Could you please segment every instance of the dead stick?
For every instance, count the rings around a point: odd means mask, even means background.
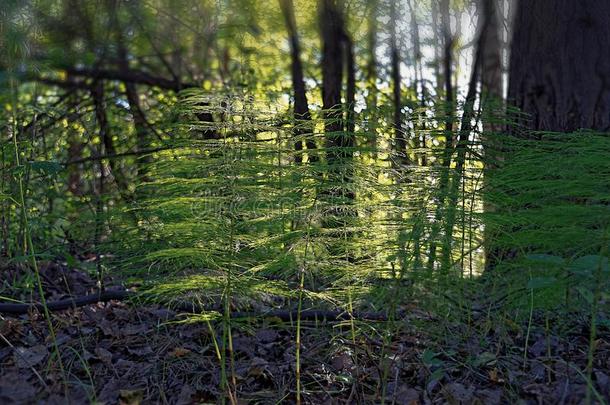
[[[136,293],[124,290],[107,290],[102,293],[96,293],[83,296],[48,302],[47,306],[49,310],[54,312],[68,309],[72,309],[101,302],[106,302],[114,300],[121,301],[136,297]],[[388,320],[387,315],[377,312],[355,312],[351,314],[347,312],[339,310],[317,310],[313,309],[301,311],[301,319],[336,321],[348,320],[352,318],[365,320],[384,321]],[[297,310],[271,310],[263,313],[251,312],[232,312],[230,317],[234,319],[245,318],[255,318],[259,317],[272,318],[278,318],[283,321],[295,320],[297,316]],[[44,307],[39,303],[22,304],[10,303],[0,303],[0,313],[16,315],[25,314],[33,310],[42,311]],[[185,302],[170,305],[171,309],[181,312],[191,312],[195,313],[210,310],[196,304]]]

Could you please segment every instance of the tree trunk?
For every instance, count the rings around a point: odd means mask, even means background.
[[[117,153],[112,136],[106,110],[104,82],[98,81],[91,86],[91,94],[94,104],[95,115],[99,132],[99,136],[105,151],[100,151],[100,155],[116,155]],[[119,191],[122,197],[126,201],[131,202],[132,198],[129,195],[129,185],[124,176],[120,167],[115,159],[109,159],[109,164],[112,175],[117,185]],[[103,176],[103,160],[100,160],[101,173]]]
[[[68,174],[68,189],[74,196],[82,196],[84,193],[81,175],[83,168],[78,165],[71,165],[67,168]],[[73,129],[70,127],[67,140],[68,144],[68,161],[80,159],[82,157],[83,145],[79,138],[79,134]]]
[[[536,139],[536,131],[546,131],[566,133],[584,129],[606,132],[610,129],[610,34],[610,2],[595,0],[519,0],[516,5],[509,72],[508,104],[518,108],[525,116],[518,119],[520,126],[510,129],[514,136]],[[511,247],[501,247],[493,238],[487,242],[490,247],[487,257],[486,269],[492,269],[504,260],[514,258],[519,252],[528,251],[527,247],[517,250]],[[494,234],[510,234],[520,231],[518,227],[504,224],[493,230]],[[508,208],[513,214],[527,207],[517,205]],[[563,252],[547,252],[562,255]],[[531,227],[537,226],[534,220]]]
[[[508,98],[510,103],[528,115],[526,125],[529,130],[542,131],[571,132],[582,128],[603,131],[610,131],[610,2],[597,0],[520,0],[517,5],[510,61]]]
[[[426,143],[426,120],[425,113],[427,98],[427,91],[424,78],[422,57],[419,28],[419,24],[417,18],[417,2],[409,0],[407,2],[411,16],[411,33],[414,55],[413,59],[415,75],[415,81],[414,85],[415,91],[418,95],[420,103],[421,111],[417,113],[418,118],[418,122],[415,127],[415,141],[421,152],[418,154],[420,166],[427,166]]]
[[[453,242],[453,233],[456,220],[460,186],[465,179],[465,167],[469,141],[470,136],[473,130],[473,120],[475,117],[475,112],[474,108],[477,97],[477,90],[481,74],[481,68],[483,56],[486,52],[485,47],[490,26],[485,14],[479,18],[479,36],[475,48],[475,53],[472,64],[472,70],[458,133],[455,147],[456,155],[454,160],[455,166],[452,170],[448,184],[447,197],[448,201],[446,205],[444,238],[443,245],[443,253],[441,261],[441,268],[445,271],[450,270],[452,264]]]
[[[434,45],[434,59],[433,63],[435,82],[435,87],[436,95],[440,101],[440,98],[442,93],[443,83],[441,75],[441,53],[438,47],[442,46],[442,40],[440,39],[441,35],[439,35],[439,7],[438,0],[432,0],[431,10],[432,18],[432,29],[433,33],[432,38]]]
[[[437,256],[437,241],[440,231],[440,222],[442,217],[449,184],[449,170],[451,163],[451,158],[453,151],[453,115],[454,97],[452,81],[453,53],[453,38],[450,23],[450,15],[449,0],[441,0],[440,5],[440,9],[443,38],[443,63],[444,69],[443,73],[444,81],[444,96],[445,105],[442,111],[445,117],[444,124],[445,144],[443,154],[441,158],[441,173],[439,181],[438,196],[436,203],[436,209],[430,233],[430,245],[427,266],[427,270],[430,274],[434,269]]]
[[[320,21],[322,37],[322,93],[327,149],[327,159],[330,165],[336,164],[341,158],[343,154],[340,148],[344,141],[342,111],[343,113],[341,92],[342,88],[344,67],[343,62],[343,19],[338,7],[336,0],[320,0]]]
[[[496,0],[480,0],[479,5],[480,9],[479,18],[484,19],[486,23],[486,34],[482,43],[481,66],[481,95],[482,111],[484,112],[482,142],[484,149],[484,175],[483,180],[485,190],[489,181],[489,172],[497,166],[501,158],[497,134],[503,130],[499,117],[503,110],[502,47],[500,21],[500,15]],[[486,268],[492,264],[493,248],[491,242],[496,238],[487,226],[483,235]],[[488,202],[488,198],[483,195],[484,213],[492,213],[496,208]]]
[[[398,160],[404,163],[408,163],[408,159],[405,135],[402,130],[402,111],[401,88],[401,83],[400,60],[397,39],[397,19],[396,0],[390,0],[390,47],[391,69],[392,89],[394,109],[393,116],[393,122],[395,145],[398,156]]]
[[[454,95],[452,82],[453,70],[453,39],[450,22],[450,17],[449,0],[441,0],[440,8],[443,36],[443,73],[445,97],[445,135],[446,141],[445,150],[450,151],[453,146],[453,113]],[[443,166],[448,167],[451,161],[446,155],[443,161]]]
[[[496,4],[497,0],[481,0],[480,5],[480,14],[479,18],[484,19],[486,26],[486,32],[483,44],[483,48],[481,60],[481,78],[482,96],[484,100],[495,101],[501,100],[503,92],[502,67],[502,56],[501,58],[502,47],[500,35],[499,14]]]
[[[326,228],[341,231],[348,223],[350,218],[354,216],[354,211],[347,207],[355,197],[355,193],[353,189],[353,174],[354,118],[354,109],[356,85],[355,80],[355,65],[353,52],[349,36],[346,32],[340,0],[320,0],[320,21],[322,37],[322,91],[326,145],[326,157],[328,165],[328,180],[321,193],[331,206],[328,216],[324,220]],[[345,106],[342,101],[342,94],[344,74],[346,78]]]
[[[293,87],[295,127],[296,125],[295,135],[304,135],[311,134],[313,130],[306,92],[302,63],[300,55],[300,43],[297,31],[293,0],[279,0],[289,37],[291,57],[291,72]],[[301,140],[296,140],[295,145],[296,154],[294,160],[298,163],[302,163],[303,156],[300,152],[303,146]],[[307,150],[312,151],[316,149],[316,145],[313,139],[307,139],[306,144]],[[314,153],[308,153],[308,158],[310,162],[314,162],[318,160]]]
[[[137,151],[143,151],[150,149],[150,143],[147,119],[141,107],[139,97],[135,83],[125,81],[123,83],[125,88],[125,92],[133,122],[136,135],[137,147]],[[122,28],[119,22],[116,8],[112,11],[116,40],[118,56],[118,68],[123,71],[130,71],[129,67],[128,54]],[[141,156],[136,161],[136,167],[137,171],[136,175],[144,174],[145,170],[142,166],[150,163],[150,157],[146,156]]]
[[[376,51],[377,47],[378,9],[379,9],[378,0],[369,0],[369,7],[371,8],[369,14],[369,23],[367,35],[368,49],[368,57],[366,69],[367,97],[366,95],[366,116],[367,144],[371,149],[371,157],[375,158],[377,155],[376,151],[377,145],[377,122],[378,116],[377,108],[378,100],[377,77],[377,64]]]
[[[352,40],[344,30],[343,41],[343,45],[345,57],[346,75],[346,123],[345,128],[346,132],[345,140],[343,143],[343,147],[353,148],[355,144],[355,107],[356,85],[356,65],[354,51],[354,46]],[[354,152],[350,152],[351,155]]]

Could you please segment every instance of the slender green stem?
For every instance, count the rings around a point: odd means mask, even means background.
[[[24,243],[23,249],[25,254],[29,253],[32,269],[33,267],[35,279],[45,318],[53,344],[54,351],[57,357],[60,370],[64,379],[64,387],[67,394],[67,384],[65,371],[50,314],[46,301],[45,294],[36,257],[34,245],[29,231],[27,211],[25,200],[25,194],[23,182],[23,174],[18,170],[17,180],[19,204],[23,223]],[[10,79],[12,112],[12,136],[15,155],[15,162],[17,167],[21,166],[19,155],[19,149],[17,139],[17,118],[16,114],[17,100],[15,85],[13,78]]]
[[[532,323],[533,318],[534,298],[534,290],[530,288],[530,309],[529,313],[528,324],[525,341],[524,345],[523,362],[523,368],[525,369],[527,365],[527,357],[529,341]]]
[[[596,348],[597,330],[597,315],[598,307],[601,296],[602,277],[604,260],[608,252],[608,229],[602,243],[600,254],[599,262],[595,272],[595,287],[593,301],[591,306],[590,321],[589,347],[588,351],[586,373],[588,381],[585,403],[587,404],[591,404],[592,391],[592,378],[594,358]]]
[[[303,257],[303,265],[300,270],[299,285],[296,326],[296,336],[295,340],[296,348],[295,370],[296,386],[296,403],[300,405],[301,401],[301,393],[302,389],[301,384],[301,361],[300,357],[301,353],[301,315],[303,303],[304,290],[306,267],[308,253],[309,249],[311,228],[313,217],[311,214],[308,219],[305,240],[305,245]],[[317,193],[312,204],[312,210],[315,210],[318,200],[318,195]],[[324,180],[322,180],[321,187],[324,183]]]
[[[301,349],[301,315],[303,300],[303,295],[305,276],[305,272],[302,268],[300,274],[299,286],[299,290],[297,310],[296,333],[296,362],[295,366],[296,380],[296,401],[297,405],[301,405],[301,363],[300,359]]]

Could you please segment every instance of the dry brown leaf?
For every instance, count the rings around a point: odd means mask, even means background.
[[[170,356],[179,358],[182,357],[183,357],[191,353],[191,350],[184,348],[180,347],[176,347],[178,348],[175,348],[171,351],[169,353]]]
[[[119,390],[119,401],[120,405],[138,405],[142,402],[143,398],[143,394],[142,390]]]

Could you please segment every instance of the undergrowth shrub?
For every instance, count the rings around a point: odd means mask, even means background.
[[[261,298],[271,306],[290,306],[299,290],[299,280],[302,275],[308,304],[347,308],[348,300],[358,307],[391,311],[413,300],[439,308],[457,305],[460,311],[471,308],[478,299],[520,307],[531,306],[531,293],[537,295],[536,304],[565,302],[566,290],[591,291],[592,279],[582,280],[567,270],[572,263],[592,257],[606,257],[602,251],[608,219],[608,163],[602,152],[607,146],[607,136],[590,133],[550,135],[528,138],[481,132],[479,126],[470,134],[463,172],[440,166],[441,154],[437,148],[414,149],[412,158],[426,154],[427,166],[406,163],[393,151],[391,139],[378,138],[373,154],[365,128],[356,127],[353,156],[328,164],[321,122],[310,123],[315,132],[298,135],[300,140],[313,139],[317,149],[294,151],[294,136],[284,116],[247,97],[227,95],[221,98],[193,90],[182,94],[177,110],[179,125],[173,127],[174,140],[155,156],[149,169],[148,181],[138,184],[139,205],[127,209],[138,219],[135,227],[121,222],[121,231],[116,233],[118,262],[132,277],[145,281],[151,292],[170,297],[191,297],[211,303],[224,295],[229,282],[237,307],[254,307]],[[429,267],[429,249],[434,242],[440,250],[451,249],[449,268],[443,268],[440,257]],[[460,193],[452,208],[439,182],[445,172]],[[419,115],[417,125],[428,128],[430,136],[442,137],[434,116],[423,126]],[[497,291],[482,298],[476,285],[480,276]],[[483,270],[485,255],[504,253],[493,269]],[[194,113],[209,112],[221,118],[215,124],[199,121]],[[455,217],[450,236],[444,222],[448,209],[454,210]],[[503,159],[486,168],[485,156],[496,156],[500,144]],[[201,139],[204,132],[215,131],[215,139]],[[295,164],[295,153],[303,154],[303,163]]]
[[[379,283],[406,278],[422,263],[425,247],[418,244],[426,229],[426,200],[413,191],[429,189],[425,171],[395,169],[389,149],[387,162],[366,159],[371,144],[359,134],[353,158],[333,162],[334,167],[329,169],[323,133],[300,134],[316,141],[317,150],[304,150],[305,155],[317,155],[319,159],[306,158],[300,165],[295,160],[294,138],[289,126],[281,125],[281,116],[255,105],[253,100],[232,97],[214,98],[198,92],[184,93],[179,109],[184,123],[174,129],[183,140],[172,143],[172,147],[156,156],[148,174],[150,181],[140,184],[137,191],[142,200],[133,211],[138,218],[137,228],[124,226],[118,238],[122,266],[132,276],[148,281],[152,292],[162,292],[175,297],[190,294],[209,300],[222,294],[230,277],[236,300],[246,306],[269,292],[284,299],[294,297],[302,274],[307,299],[333,306],[346,304],[347,298],[384,311],[389,300],[401,295],[377,287]],[[194,120],[189,113],[193,110],[217,113],[222,110],[225,119],[214,126]],[[212,129],[219,134],[218,139],[192,139],[203,129]],[[123,244],[121,235],[131,235],[127,245]]]

